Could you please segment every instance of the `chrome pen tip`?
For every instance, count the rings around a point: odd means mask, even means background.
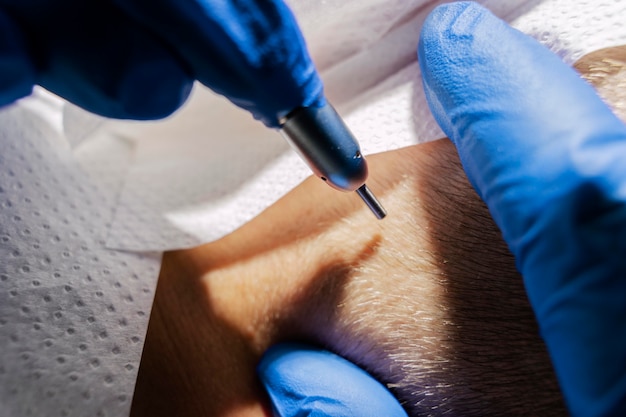
[[[370,209],[377,218],[378,219],[383,219],[387,214],[385,209],[367,186],[368,185],[364,184],[356,190],[356,192]]]

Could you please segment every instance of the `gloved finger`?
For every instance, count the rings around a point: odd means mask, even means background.
[[[266,352],[257,369],[261,380],[269,394],[276,417],[318,416],[339,417],[377,417],[381,416],[394,417],[406,417],[406,413],[390,392],[365,371],[348,361],[328,351],[302,344],[280,344],[272,347]]]
[[[299,29],[291,12],[282,1],[230,0],[115,0],[118,5],[170,43],[188,62],[198,80],[220,94],[224,95],[237,105],[251,112],[255,117],[271,127],[278,127],[280,118],[297,107],[323,104],[322,83],[309,56]]]
[[[511,28],[474,2],[448,4],[435,9],[424,24],[418,50],[424,85],[429,104],[439,124],[456,145],[468,177],[489,208],[514,254],[571,411],[579,415],[626,415],[626,221],[626,129],[585,82],[558,58],[534,40]]]
[[[7,16],[1,9],[0,11],[0,107],[8,104],[18,99],[30,94],[35,83],[35,72],[33,64],[28,56],[26,52],[26,44],[19,29]]]
[[[28,41],[30,52],[37,68],[37,83],[89,111],[112,118],[147,119],[157,119],[169,115],[183,104],[191,91],[193,79],[181,60],[174,51],[157,38],[143,29],[109,1],[97,0],[87,1],[67,0],[56,2],[41,2],[35,7],[29,2],[17,1],[7,2],[6,8],[19,23]]]

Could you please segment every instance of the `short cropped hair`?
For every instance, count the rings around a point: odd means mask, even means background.
[[[461,168],[452,143],[439,147],[435,155],[420,166],[419,185],[414,192],[416,197],[404,211],[421,211],[427,224],[408,224],[398,227],[393,239],[401,243],[390,249],[381,244],[375,262],[357,261],[352,265],[326,270],[335,277],[320,277],[320,282],[340,282],[346,297],[338,300],[336,309],[318,302],[304,311],[298,324],[303,337],[323,345],[365,368],[390,388],[412,416],[442,416],[531,415],[554,416],[567,414],[550,361],[513,258],[483,203],[470,186]],[[338,287],[328,284],[330,288],[323,289],[331,300]]]

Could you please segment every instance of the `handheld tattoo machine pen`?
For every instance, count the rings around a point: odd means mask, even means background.
[[[281,123],[281,133],[295,149],[309,166],[315,174],[333,188],[344,191],[356,191],[377,218],[382,219],[387,215],[385,210],[365,183],[368,175],[368,169],[366,161],[362,154],[358,143],[341,118],[330,103],[326,102],[322,107],[302,107],[290,113]]]

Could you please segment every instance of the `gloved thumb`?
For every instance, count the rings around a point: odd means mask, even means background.
[[[456,145],[468,177],[486,203],[515,257],[570,409],[577,415],[626,415],[626,127],[612,113],[588,84],[556,56],[531,38],[513,29],[473,1],[438,6],[424,23],[418,53],[427,99],[437,121]]]
[[[407,417],[405,412],[390,392],[370,375],[352,363],[328,351],[301,344],[279,344],[271,348],[266,352],[257,369],[261,380],[270,396],[275,415],[279,417],[381,417]]]

